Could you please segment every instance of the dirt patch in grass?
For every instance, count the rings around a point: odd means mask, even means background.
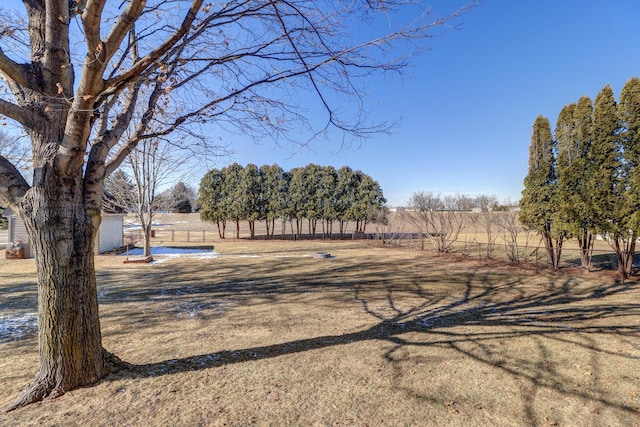
[[[640,425],[640,287],[634,282],[623,284],[606,275],[537,274],[516,268],[465,261],[422,252],[370,246],[363,242],[264,242],[240,241],[215,243],[215,250],[222,255],[214,258],[181,257],[150,265],[123,265],[121,257],[98,257],[97,264],[104,345],[133,366],[95,385],[0,416],[0,425],[236,425],[560,425],[565,426]],[[17,339],[0,341],[0,406],[9,405],[37,370],[36,336],[27,330]],[[18,317],[36,310],[34,261],[0,261],[0,314]],[[330,253],[332,258],[313,258],[319,252]]]

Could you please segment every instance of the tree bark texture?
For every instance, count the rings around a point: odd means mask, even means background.
[[[80,178],[61,178],[53,174],[45,174],[44,179],[32,187],[22,201],[22,216],[33,244],[38,276],[38,324],[39,370],[36,376],[9,409],[13,409],[47,397],[55,397],[75,388],[94,383],[116,369],[117,359],[103,349],[100,327],[93,251],[96,232],[100,219],[87,216],[83,203],[82,182]]]
[[[633,259],[635,254],[636,242],[636,235],[629,239],[614,239],[614,247],[617,259],[618,269],[623,279],[627,279],[633,272]]]
[[[590,265],[591,255],[593,249],[594,237],[592,233],[585,229],[583,229],[581,235],[578,236],[578,241],[580,248],[581,264],[582,268],[589,269]]]

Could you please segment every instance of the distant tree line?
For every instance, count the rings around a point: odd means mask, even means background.
[[[632,273],[633,259],[640,230],[640,79],[634,77],[626,83],[617,102],[609,84],[602,89],[593,102],[586,96],[560,110],[553,133],[548,119],[540,115],[534,122],[529,154],[529,166],[520,203],[520,221],[538,232],[544,240],[549,265],[558,267],[564,240],[576,239],[580,247],[582,267],[589,268],[594,240],[597,235],[607,240],[615,252],[620,273],[625,277]]]
[[[338,222],[340,236],[344,235],[348,222],[355,222],[355,231],[364,232],[368,222],[378,220],[386,202],[380,185],[364,172],[344,166],[337,170],[333,167],[312,164],[286,171],[276,164],[259,166],[252,164],[244,166],[235,163],[221,169],[211,169],[201,180],[199,191],[200,216],[203,221],[216,223],[220,238],[224,238],[227,222],[234,221],[236,228],[236,237],[239,237],[240,221],[248,221],[251,237],[255,237],[255,225],[257,221],[264,221],[268,237],[274,236],[276,221],[280,222],[283,236],[286,232],[286,224],[290,224],[292,234],[300,238],[306,222],[308,232],[312,237],[316,236],[320,224],[323,235],[330,236],[333,232],[333,223]]]

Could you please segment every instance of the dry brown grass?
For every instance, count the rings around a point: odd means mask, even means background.
[[[371,246],[363,242],[293,242],[233,241],[216,243],[216,251],[225,255],[213,259],[179,258],[152,265],[124,265],[120,257],[97,257],[104,345],[133,366],[95,385],[0,416],[0,425],[204,425],[445,425],[484,426],[558,425],[565,426],[640,426],[640,286],[634,282],[623,284],[605,275],[536,274],[521,269],[470,262],[423,252]],[[32,333],[24,339],[0,343],[0,406],[8,405],[33,376],[37,367],[36,340]],[[0,313],[7,315],[36,310],[34,261],[0,261]],[[335,258],[318,261],[310,254],[329,251]]]

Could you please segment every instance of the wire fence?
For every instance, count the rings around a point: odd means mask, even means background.
[[[151,236],[153,242],[173,242],[177,243],[192,242],[198,243],[213,242],[215,238],[219,238],[217,230],[208,230],[204,229],[196,230],[163,230],[151,229]],[[143,240],[143,234],[142,230],[137,229],[135,230],[126,230],[124,234],[125,243],[134,244]]]
[[[460,239],[450,243],[447,253],[457,254],[480,262],[493,260],[514,263],[523,263],[540,268],[547,267],[547,256],[544,246],[536,241],[535,244],[531,244],[533,239],[527,239],[524,243],[508,242],[503,239],[498,239],[491,243],[482,242],[475,240]],[[410,250],[430,251],[435,250],[431,238],[437,236],[411,232],[383,232],[361,233],[352,232],[341,235],[336,233],[327,236],[321,233],[314,235],[295,236],[291,234],[276,233],[269,239],[292,240],[297,238],[310,239],[332,239],[336,240],[351,239],[358,240],[362,239],[373,240],[380,244],[400,247]],[[221,239],[217,229],[159,229],[152,229],[152,244],[183,243],[212,243]],[[614,251],[603,242],[591,251],[587,261],[590,269],[617,269],[617,259]],[[564,242],[561,254],[560,267],[582,266],[581,252],[576,243],[572,241]],[[142,230],[125,230],[125,244],[131,245],[142,241]],[[226,230],[225,237],[230,240],[236,239],[235,230],[231,231]],[[268,238],[263,234],[258,234],[253,238],[262,240]],[[251,238],[246,233],[242,233],[240,238]],[[633,260],[640,265],[640,258]]]
[[[490,243],[461,239],[452,243],[446,252],[478,260],[479,262],[492,260],[515,263],[513,264],[524,263],[540,268],[548,267],[547,253],[543,244],[524,244],[508,243],[500,240]],[[409,250],[418,250],[431,251],[435,250],[430,238],[418,233],[373,233],[372,238],[379,241],[384,245],[390,245],[405,248]],[[614,249],[606,247],[606,243],[601,242],[600,247],[592,249],[586,256],[585,260],[589,268],[595,270],[617,270],[617,259]],[[568,241],[563,244],[560,260],[560,267],[582,266],[581,250],[574,241]],[[634,259],[634,268],[640,267],[640,256],[636,255]]]
[[[212,243],[221,239],[220,235],[217,229],[166,229],[159,228],[151,230],[151,234],[152,242],[161,244],[168,243]],[[337,240],[352,239],[356,240],[365,239],[373,239],[372,235],[360,232],[352,232],[340,234],[336,233],[327,234],[320,231],[313,235],[306,233],[301,235],[289,233],[277,233],[267,237],[265,233],[256,233],[253,238],[257,240],[273,239],[274,240],[297,240],[301,239],[308,240]],[[124,235],[125,243],[134,244],[143,240],[143,232],[139,229],[125,230]],[[236,230],[231,231],[227,230],[224,234],[226,240],[232,240],[236,239]],[[251,238],[250,234],[243,230],[240,234],[240,239],[246,239]]]

